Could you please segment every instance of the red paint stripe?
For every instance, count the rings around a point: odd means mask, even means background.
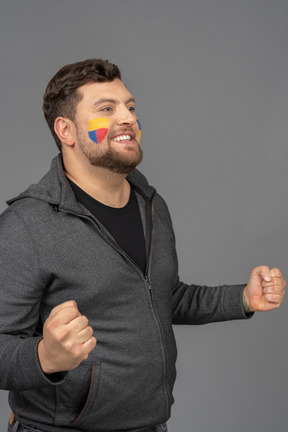
[[[104,140],[107,134],[108,130],[108,128],[101,128],[97,129],[97,143],[98,143]]]

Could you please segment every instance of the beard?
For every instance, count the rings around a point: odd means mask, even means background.
[[[79,147],[82,153],[90,163],[92,166],[105,168],[115,173],[122,174],[130,174],[142,160],[143,156],[143,152],[138,141],[136,139],[136,146],[134,145],[122,152],[117,150],[112,147],[108,135],[101,144],[92,143],[86,139],[85,133],[77,127],[77,139]]]

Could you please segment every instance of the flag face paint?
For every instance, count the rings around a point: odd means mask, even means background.
[[[93,142],[98,143],[99,143],[104,140],[107,134],[110,122],[110,119],[104,118],[97,118],[90,120],[88,123],[88,133],[89,137]]]
[[[139,138],[141,138],[142,130],[141,124],[139,120],[138,119],[136,120],[138,125],[139,131]]]

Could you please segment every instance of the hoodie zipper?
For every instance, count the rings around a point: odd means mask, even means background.
[[[108,236],[99,224],[96,218],[92,216],[82,213],[70,210],[64,209],[58,206],[54,206],[57,207],[57,211],[73,215],[91,220],[95,223],[98,229],[103,237],[108,243],[112,247],[127,258],[137,269],[138,273],[139,271],[142,277],[143,276],[143,272],[136,262],[128,255],[126,253],[121,247]],[[149,251],[145,268],[144,277],[150,292],[152,289],[152,287],[149,279],[148,272],[151,259],[151,247],[153,238],[154,222],[154,211],[153,200],[156,192],[155,190],[150,199],[151,213],[151,228],[149,234]],[[148,223],[148,221],[145,222]]]
[[[167,353],[166,348],[164,342],[163,331],[158,317],[154,309],[153,302],[152,285],[148,276],[149,266],[151,261],[152,251],[152,245],[154,229],[154,207],[153,202],[156,192],[155,190],[150,199],[151,217],[151,227],[148,233],[149,237],[149,250],[144,275],[142,271],[136,262],[130,258],[120,246],[110,238],[108,236],[99,224],[96,218],[92,216],[82,213],[64,209],[58,206],[58,211],[69,214],[88,219],[95,223],[98,229],[103,237],[111,247],[112,247],[122,255],[126,257],[136,269],[139,274],[143,277],[144,276],[145,282],[150,294],[151,306],[152,306],[153,314],[157,324],[159,330],[162,349],[163,349],[164,369],[164,373],[163,386],[167,399],[168,403],[167,407],[169,412],[170,397],[167,388],[168,383],[167,378],[168,378],[167,361]],[[150,221],[146,220],[146,224]]]

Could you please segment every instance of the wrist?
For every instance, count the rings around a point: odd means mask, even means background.
[[[242,302],[245,313],[249,313],[253,312],[249,306],[248,302],[246,300],[245,295],[243,290]]]
[[[42,339],[41,339],[38,345],[38,349],[37,354],[38,352],[38,358],[39,364],[44,374],[51,374],[55,372],[52,368],[48,359],[47,358],[46,353],[44,340]]]

